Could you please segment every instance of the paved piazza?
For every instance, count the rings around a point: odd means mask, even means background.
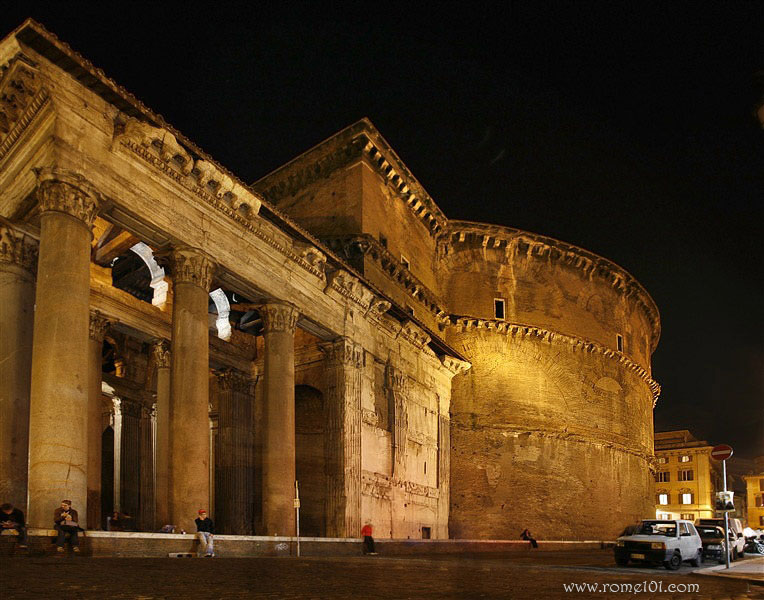
[[[502,557],[438,557],[416,558],[356,557],[351,558],[135,559],[99,559],[79,557],[0,558],[0,572],[4,573],[2,600],[53,598],[61,600],[127,598],[139,600],[221,598],[318,599],[331,598],[437,599],[452,598],[623,598],[627,597],[701,599],[764,599],[764,587],[741,581],[694,575],[691,568],[684,566],[676,573],[660,568],[614,568],[610,550],[585,553],[543,553]],[[674,593],[596,592],[565,592],[563,584],[645,584],[659,586],[697,584],[699,591]]]

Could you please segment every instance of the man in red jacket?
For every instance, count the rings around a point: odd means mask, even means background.
[[[372,527],[370,521],[367,521],[361,531],[361,535],[362,535],[364,539],[363,544],[363,548],[364,554],[372,555],[376,555],[372,533]]]

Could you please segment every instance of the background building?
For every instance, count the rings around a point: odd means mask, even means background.
[[[764,529],[764,456],[760,456],[754,460],[755,466],[755,470],[750,474],[743,476],[746,486],[747,514],[747,518],[748,526],[754,529]]]
[[[655,476],[655,501],[656,517],[670,519],[690,519],[715,517],[713,500],[715,492],[722,489],[721,474],[721,465],[710,458],[712,447],[708,442],[696,439],[688,430],[655,432],[655,454],[657,465]]]

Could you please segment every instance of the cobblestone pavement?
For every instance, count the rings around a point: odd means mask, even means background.
[[[504,557],[454,556],[400,558],[375,557],[162,559],[90,558],[69,556],[40,558],[18,557],[0,559],[0,597],[4,600],[29,599],[125,599],[148,600],[181,599],[307,599],[352,598],[433,600],[483,598],[540,599],[565,598],[636,598],[727,599],[764,599],[764,587],[736,580],[697,576],[689,566],[672,573],[660,568],[615,568],[610,550],[580,553],[549,552],[508,555]],[[564,584],[647,584],[648,590],[662,584],[664,593],[626,591],[622,592],[565,592]],[[697,584],[697,591],[666,593],[670,584]]]

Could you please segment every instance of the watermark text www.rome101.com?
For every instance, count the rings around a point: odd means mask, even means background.
[[[623,593],[628,594],[653,593],[696,593],[700,592],[700,584],[696,583],[676,583],[664,584],[664,582],[659,580],[653,580],[634,583],[567,583],[562,585],[566,593]]]

